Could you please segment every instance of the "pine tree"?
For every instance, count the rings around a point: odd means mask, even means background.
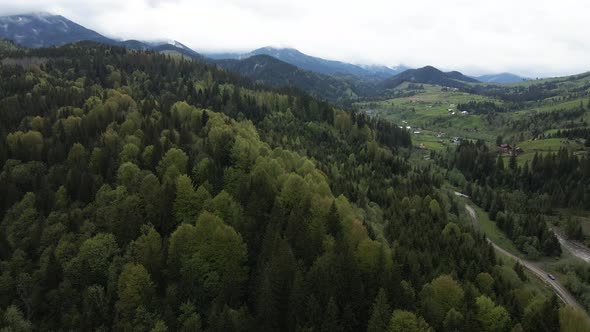
[[[569,216],[566,222],[566,226],[565,228],[566,234],[570,239],[579,240],[583,240],[584,236],[580,223],[578,222],[570,216]]]
[[[519,263],[521,262],[517,260],[514,266],[514,270],[518,276],[522,281],[527,281],[528,279],[525,273],[524,272],[523,266]]]
[[[392,311],[390,306],[388,302],[385,290],[381,288],[378,293],[374,301],[372,309],[372,313],[370,319],[368,323],[367,332],[383,332],[387,331],[388,325],[391,318]]]
[[[554,293],[549,300],[544,302],[543,306],[541,310],[541,316],[543,321],[542,323],[544,327],[544,331],[560,331],[559,316],[559,302],[556,295]]]
[[[321,332],[328,332],[339,331],[341,330],[339,318],[339,312],[337,304],[335,302],[333,297],[330,297],[326,310],[323,322],[321,328]]]
[[[509,163],[509,168],[514,171],[515,169],[516,171],[517,165],[516,154],[512,153],[510,156]]]
[[[333,201],[328,214],[326,221],[326,226],[328,233],[332,235],[337,239],[340,235],[342,231],[342,227],[336,206],[335,201]]]

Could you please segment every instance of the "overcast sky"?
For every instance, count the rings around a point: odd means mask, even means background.
[[[490,73],[508,71],[532,77],[572,74],[590,70],[590,2],[586,0],[445,0],[372,0],[354,1],[332,0],[72,0],[25,0],[7,1],[1,0],[0,15],[17,14],[35,11],[43,11],[59,14],[109,37],[140,40],[175,39],[201,52],[218,51],[245,51],[264,46],[294,47],[305,53],[325,58],[364,64],[406,65],[414,67],[430,65],[449,70],[458,70],[471,74]]]

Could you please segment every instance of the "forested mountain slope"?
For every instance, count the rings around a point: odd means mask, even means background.
[[[13,330],[238,331],[407,331],[409,326],[418,331],[551,331],[583,324],[584,316],[567,308],[559,309],[558,301],[530,287],[520,266],[500,262],[487,242],[464,221],[456,203],[439,188],[443,178],[428,168],[413,167],[404,156],[411,143],[408,132],[395,125],[341,110],[302,94],[263,88],[199,61],[82,42],[53,49],[8,51],[11,59],[0,66],[0,323]]]
[[[278,87],[294,87],[320,98],[323,98],[334,102],[352,99],[357,96],[356,89],[351,82],[340,78],[319,74],[301,69],[295,66],[267,55],[256,55],[242,60],[233,59],[217,60],[214,62],[221,67],[231,72],[250,78],[255,82],[269,86]]]
[[[431,66],[426,66],[426,67],[415,69],[409,69],[386,80],[381,83],[380,86],[386,89],[393,89],[405,82],[440,85],[441,86],[455,88],[464,88],[468,87],[468,83],[479,83],[476,79],[466,76],[457,71],[447,72],[443,72],[436,68]]]
[[[399,73],[408,68],[401,66],[393,69],[385,66],[361,66],[339,61],[329,60],[311,56],[303,53],[296,49],[287,48],[263,47],[254,50],[250,52],[241,54],[237,53],[231,53],[207,54],[207,56],[216,59],[246,59],[253,56],[260,55],[267,55],[298,67],[304,70],[326,75],[353,75],[362,78],[379,78],[384,79]]]

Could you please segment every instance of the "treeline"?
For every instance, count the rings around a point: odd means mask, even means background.
[[[546,223],[541,214],[529,208],[522,210],[515,210],[516,204],[507,202],[507,201],[521,198],[518,194],[514,195],[496,190],[489,187],[481,187],[476,185],[468,184],[465,189],[467,195],[469,195],[475,203],[489,213],[489,217],[513,242],[518,249],[532,259],[536,259],[542,256],[560,256],[562,251],[558,240],[551,230],[547,227]]]
[[[502,156],[493,151],[482,141],[472,142],[466,141],[459,145],[453,155],[448,160],[438,159],[447,167],[461,171],[468,183],[465,189],[468,195],[473,196],[474,201],[488,211],[491,219],[513,240],[519,249],[533,257],[537,257],[539,253],[550,256],[561,254],[557,239],[549,229],[541,215],[543,213],[551,213],[551,209],[567,207],[586,209],[590,208],[590,184],[587,180],[590,173],[590,160],[586,157],[580,158],[563,148],[556,154],[535,155],[529,164],[527,160],[521,167],[517,163],[515,155],[510,156],[506,165]]]
[[[487,101],[470,101],[466,103],[461,103],[457,105],[458,111],[466,111],[470,113],[477,114],[500,113],[508,111],[504,107],[498,106],[496,103]]]
[[[571,140],[574,139],[584,139],[585,141],[585,145],[586,147],[590,147],[590,128],[575,128],[571,129],[567,129],[561,130],[561,129],[550,135],[550,137],[557,138],[566,138]]]
[[[547,195],[551,197],[548,207],[558,208],[563,207],[570,207],[584,209],[590,209],[589,177],[590,173],[590,158],[584,155],[578,156],[564,148],[555,153],[535,154],[530,162],[526,161],[522,166],[518,166],[515,155],[509,157],[506,164],[504,158],[488,148],[481,140],[475,143],[465,142],[458,146],[455,154],[449,161],[449,166],[458,168],[469,181],[477,182],[481,185],[488,185],[493,188],[519,190],[528,194]]]
[[[447,331],[554,331],[563,326],[584,324],[584,318],[529,288],[519,268],[501,264],[485,239],[462,221],[457,205],[438,189],[443,177],[427,168],[411,167],[402,148],[411,144],[407,133],[389,124],[333,107],[300,94],[287,94],[251,85],[215,68],[196,62],[93,44],[82,44],[26,53],[46,56],[48,62],[30,67],[0,65],[1,100],[0,143],[0,325],[12,330],[237,331],[393,331],[409,329]]]
[[[559,95],[558,86],[557,82],[551,81],[524,86],[512,86],[510,87],[494,85],[477,85],[470,88],[470,92],[477,94],[484,95],[501,99],[505,101],[520,103],[525,102],[534,102],[539,101]]]
[[[582,305],[588,310],[590,310],[590,297],[587,295],[590,294],[590,267],[584,262],[565,262],[557,265],[557,269],[566,276],[564,284],[579,300]]]
[[[547,112],[539,112],[528,114],[526,118],[519,119],[509,118],[504,118],[502,125],[516,132],[528,132],[534,138],[544,136],[545,131],[555,128],[557,126],[574,128],[578,126],[588,126],[584,121],[576,121],[583,117],[586,111],[583,109],[575,108],[573,109],[563,109]]]
[[[549,100],[556,102],[562,102],[586,97],[589,94],[590,84],[586,83],[579,86],[565,86],[561,83],[580,80],[586,77],[587,73],[581,75],[573,76],[558,80],[554,79],[553,80],[524,86],[520,85],[516,86],[486,85],[477,85],[469,88],[468,92],[500,99],[506,102],[510,105],[507,109],[520,109],[527,105],[541,104]]]

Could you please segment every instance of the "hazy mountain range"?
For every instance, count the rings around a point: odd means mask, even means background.
[[[225,59],[242,60],[259,55],[267,55],[303,70],[319,74],[345,78],[351,76],[367,80],[385,81],[383,85],[388,86],[402,80],[407,80],[412,74],[419,82],[420,75],[416,76],[416,72],[409,72],[402,77],[394,78],[394,76],[400,74],[410,68],[404,66],[392,67],[377,65],[358,65],[310,56],[291,48],[282,48],[264,47],[245,53],[213,53],[202,55],[181,43],[176,41],[152,42],[133,40],[117,40],[109,38],[69,20],[63,16],[44,13],[35,13],[0,17],[0,38],[10,40],[21,46],[32,48],[55,46],[85,40],[121,46],[131,49],[178,53],[193,58],[197,58],[220,64],[224,67],[236,68],[236,64],[232,62],[218,62],[217,60]],[[523,81],[522,77],[508,73],[475,77],[478,81],[493,83],[509,83]],[[439,81],[450,82],[455,86],[456,78],[451,81],[439,77],[430,81]],[[240,73],[252,63],[253,59],[241,65]],[[283,72],[277,81],[284,81],[288,74]],[[303,73],[289,70],[290,76]],[[248,76],[255,80],[262,80],[257,76],[252,78],[252,70]],[[262,59],[268,64],[268,59],[257,57],[258,61]],[[283,69],[292,68],[284,66],[278,66]],[[306,74],[307,78],[314,75]],[[460,77],[459,81],[466,79]]]
[[[383,78],[391,77],[409,68],[402,66],[392,68],[385,66],[361,66],[343,62],[324,59],[307,55],[293,48],[283,48],[263,47],[247,53],[232,53],[206,54],[206,56],[215,59],[245,59],[257,55],[267,55],[306,70],[328,75],[353,75],[361,77],[371,77],[375,76]]]
[[[508,73],[501,73],[499,74],[495,74],[478,76],[474,78],[481,82],[488,83],[496,83],[501,84],[514,83],[523,81],[528,80],[528,78],[522,77],[514,74]]]

